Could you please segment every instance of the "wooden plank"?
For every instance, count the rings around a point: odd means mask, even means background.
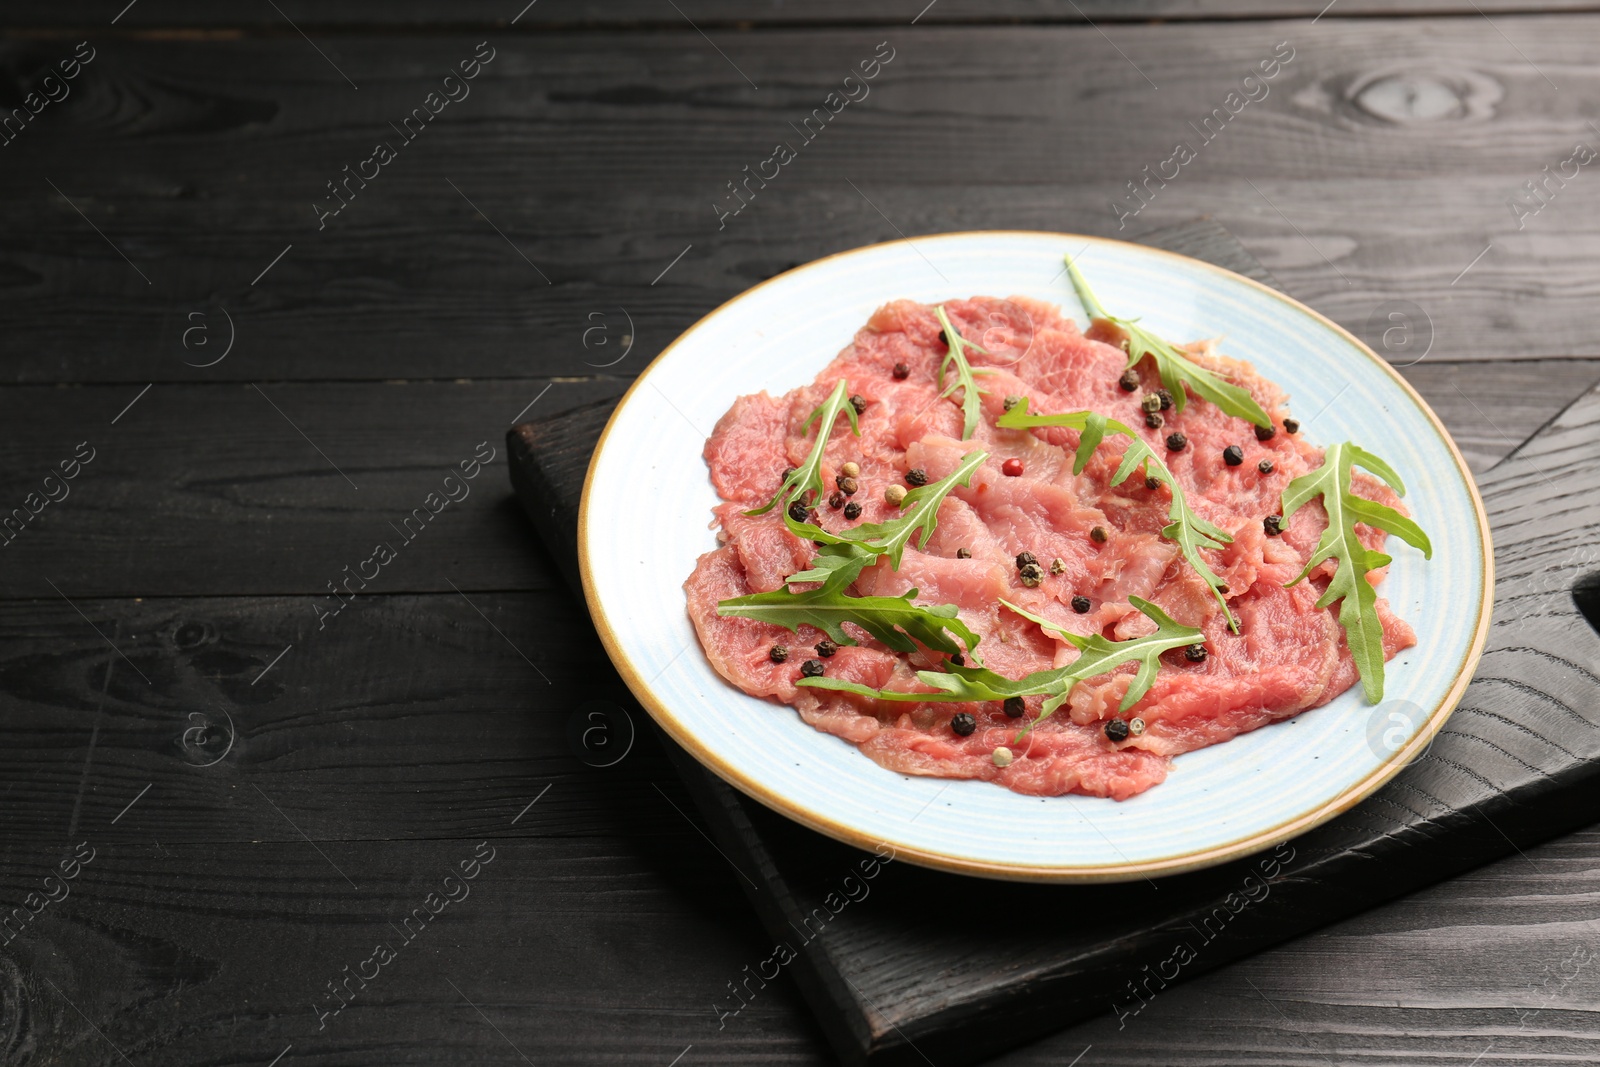
[[[355,166],[481,37],[360,35],[329,41],[329,57],[362,86],[360,93],[299,37],[213,40],[136,39],[107,43],[60,107],[46,111],[8,147],[0,219],[9,234],[0,303],[11,333],[6,377],[19,382],[290,380],[629,374],[708,309],[785,267],[871,240],[966,228],[1046,228],[1125,236],[1208,211],[1240,237],[1295,295],[1356,330],[1389,299],[1413,300],[1435,323],[1434,359],[1494,359],[1600,354],[1591,309],[1600,244],[1595,185],[1574,179],[1536,216],[1517,218],[1506,201],[1594,133],[1579,102],[1600,93],[1600,75],[1581,50],[1596,24],[1591,16],[1472,18],[1118,27],[1119,48],[1160,76],[1158,92],[1091,27],[918,28],[908,39],[874,28],[739,33],[723,51],[765,89],[756,91],[693,33],[584,33],[496,38],[497,57],[473,86],[320,232],[314,204],[345,165]],[[724,229],[713,204],[816,106],[845,74],[888,38],[895,54],[860,104],[850,106]],[[1249,105],[1125,226],[1110,205],[1147,166],[1155,167],[1277,42],[1292,37],[1296,55],[1259,103]],[[3,49],[20,71],[55,62],[54,41],[11,41]],[[1005,167],[983,165],[981,147],[1005,143]],[[237,346],[222,362],[201,368],[230,336]]]
[[[574,382],[510,382],[283,385],[219,385],[157,384],[112,426],[110,420],[141,391],[139,386],[0,387],[0,518],[49,489],[42,479],[86,440],[96,451],[59,503],[48,503],[17,533],[6,528],[0,599],[264,594],[305,596],[305,620],[315,625],[314,604],[328,605],[328,583],[341,584],[371,556],[378,540],[397,545],[397,560],[378,569],[367,593],[415,592],[544,589],[557,581],[542,549],[528,544],[526,524],[506,495],[499,469],[506,457],[496,426],[504,426],[538,396],[528,418],[619,395],[626,382],[612,378]],[[1429,359],[1406,371],[1461,443],[1476,469],[1484,469],[1559,410],[1562,400],[1600,377],[1600,360],[1541,361],[1534,363],[1441,363]],[[395,530],[486,437],[499,452],[489,470],[469,485],[466,500],[446,506],[426,535],[405,542]],[[578,477],[587,464],[587,444],[575,437],[566,448]],[[206,442],[202,464],[196,452],[197,441]]]
[[[522,0],[393,0],[377,8],[351,0],[286,3],[282,11],[222,7],[199,0],[170,0],[160,5],[128,5],[125,0],[80,0],[61,9],[25,10],[7,20],[13,28],[107,27],[113,22],[122,29],[213,27],[242,27],[254,30],[288,30],[289,24],[331,32],[381,25],[404,29],[475,26],[503,30],[515,23],[517,28],[683,26],[689,16],[697,26],[742,29],[747,27],[860,23],[885,25],[959,23],[1050,22],[1249,19],[1314,18],[1328,6],[1324,0],[1094,0],[1069,4],[1059,0],[880,0],[812,0],[804,5],[775,0],[699,0],[683,5],[680,17],[647,0],[547,0],[524,7]],[[1486,14],[1597,10],[1592,0],[1486,0],[1476,6],[1455,0],[1344,0],[1325,12],[1324,18],[1473,14],[1476,7]]]
[[[526,524],[504,491],[502,428],[518,417],[529,419],[620,391],[621,383],[605,379],[556,382],[536,380],[484,382],[156,385],[142,396],[138,386],[0,387],[0,499],[13,525],[0,528],[5,560],[0,596],[36,598],[247,593],[304,595],[306,621],[316,623],[312,605],[329,603],[330,585],[369,578],[368,594],[424,590],[541,589],[552,584],[546,557],[528,543]],[[91,460],[63,485],[58,470],[85,441]],[[462,479],[460,465],[492,453],[495,459],[473,479]],[[377,543],[388,544],[396,559],[372,562]]]

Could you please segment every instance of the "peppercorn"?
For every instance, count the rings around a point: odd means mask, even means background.
[[[1104,734],[1113,742],[1121,742],[1129,736],[1129,724],[1123,719],[1113,719],[1106,722],[1104,726]]]
[[[1041,583],[1044,577],[1044,571],[1035,563],[1031,563],[1019,569],[1019,578],[1024,585],[1031,588],[1036,587]]]
[[[1204,644],[1196,643],[1185,648],[1185,656],[1188,661],[1197,663],[1206,661],[1207,655],[1207,650]]]
[[[1052,575],[1059,575],[1065,572],[1066,566],[1064,561],[1059,556],[1052,559],[1049,569]]]
[[[927,484],[928,477],[924,469],[920,468],[912,468],[906,473],[905,478],[906,482],[914,487],[920,487]]]
[[[950,724],[953,731],[960,736],[968,736],[975,732],[977,725],[976,718],[971,714],[964,711],[953,716]]]
[[[1093,542],[1101,544],[1105,543],[1108,539],[1108,531],[1102,526],[1097,525],[1092,527],[1089,533],[1090,538]]]
[[[824,667],[820,660],[814,659],[808,659],[802,664],[801,671],[802,675],[806,677],[821,677],[824,673]]]
[[[796,472],[796,467],[790,466],[784,469],[782,476],[782,480],[787,481],[789,477]]]
[[[853,521],[861,516],[862,512],[862,505],[857,502],[851,501],[845,505],[844,515],[847,520]]]
[[[840,471],[842,475],[851,478],[857,478],[860,474],[860,467],[855,461],[847,461],[841,465]]]
[[[781,664],[787,660],[789,653],[788,649],[784,646],[780,645],[774,645],[769,650],[769,657],[772,662]]]
[[[1129,721],[1129,731],[1132,736],[1140,736],[1145,732],[1146,726],[1145,721],[1139,717],[1135,717]]]
[[[959,653],[954,653],[949,658],[949,663],[955,666],[965,666],[965,660],[963,655]]]
[[[1274,465],[1270,459],[1263,459],[1258,463],[1257,468],[1260,473],[1265,474],[1273,473]]]
[[[1158,412],[1150,412],[1145,414],[1144,419],[1146,426],[1152,429],[1160,429],[1164,424],[1164,417]]]
[[[1164,388],[1160,388],[1155,391],[1160,401],[1160,410],[1165,411],[1173,407],[1174,403],[1174,399],[1170,391]]]
[[[1223,457],[1226,464],[1230,466],[1237,466],[1243,463],[1243,453],[1241,448],[1236,445],[1229,445],[1223,451]]]
[[[1263,519],[1263,525],[1264,533],[1268,536],[1277,536],[1281,534],[1283,522],[1282,516],[1278,514],[1270,514]]]
[[[842,508],[845,502],[845,497],[843,493],[836,490],[828,496],[828,503],[829,507],[836,510]]]
[[[886,502],[893,506],[899,506],[903,501],[907,493],[906,489],[902,486],[898,485],[890,485],[885,489],[884,496]]]
[[[1141,400],[1140,406],[1143,411],[1147,413],[1159,412],[1162,408],[1160,397],[1153,392],[1145,394]]]
[[[1004,713],[1010,718],[1021,718],[1025,712],[1025,704],[1023,698],[1019,696],[1005,698],[1002,705]]]
[[[1139,388],[1140,382],[1137,373],[1131,367],[1124,370],[1118,380],[1118,384],[1124,391],[1133,392]]]
[[[1079,614],[1084,614],[1090,611],[1092,606],[1092,602],[1088,597],[1081,595],[1075,595],[1071,601],[1071,606],[1074,611]]]
[[[1014,457],[1005,460],[1002,465],[1002,475],[1014,477],[1019,476],[1024,473],[1024,463],[1019,459]]]
[[[1274,427],[1269,425],[1264,427],[1258,425],[1254,427],[1254,432],[1257,439],[1262,442],[1268,441],[1275,437],[1276,431]]]
[[[950,338],[942,327],[939,334],[940,341],[948,348],[950,345]]]
[[[858,489],[858,483],[855,477],[846,474],[842,474],[835,480],[839,490],[848,496],[854,494]]]
[[[794,500],[788,506],[787,511],[790,518],[797,522],[807,522],[810,512],[809,508],[800,500]]]
[[[905,380],[909,375],[909,367],[904,363],[896,363],[893,368],[892,373],[894,378],[898,380]]]
[[[815,645],[815,650],[818,655],[825,658],[832,657],[837,651],[838,647],[831,639],[823,638]]]
[[[961,559],[970,559],[972,555],[971,551],[967,548],[963,547],[958,549],[956,553],[956,558]]]
[[[1036,566],[1038,562],[1037,557],[1030,551],[1023,551],[1015,556],[1015,564],[1018,569],[1031,564]]]
[[[1022,402],[1023,398],[1017,395],[1009,395],[1004,398],[1003,405],[1003,410],[1009,412]]]
[[[1152,490],[1158,489],[1162,483],[1156,476],[1146,476],[1145,483],[1147,489]]]
[[[1175,432],[1167,436],[1166,441],[1166,446],[1169,451],[1175,452],[1182,451],[1188,443],[1186,435],[1181,432]]]
[[[858,414],[863,413],[867,405],[867,400],[858,394],[852,394],[849,398],[849,402]]]
[[[1286,433],[1291,434],[1297,433],[1300,427],[1298,420],[1291,418],[1286,418],[1282,420],[1282,425]]]
[[[1011,750],[1004,746],[999,746],[992,753],[991,758],[993,763],[996,767],[1003,768],[1013,762],[1014,756]]]

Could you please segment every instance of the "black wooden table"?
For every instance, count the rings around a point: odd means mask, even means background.
[[[785,978],[721,1024],[713,1004],[771,947],[650,732],[608,767],[582,739],[587,702],[612,698],[602,651],[506,487],[504,429],[614,394],[671,338],[718,302],[796,262],[897,235],[984,227],[1068,230],[1125,237],[1208,214],[1235,233],[1292,293],[1374,342],[1432,402],[1478,470],[1486,470],[1600,377],[1598,177],[1597,4],[1351,0],[889,2],[404,0],[393,4],[88,0],[7,12],[0,95],[0,324],[0,1063],[169,1065],[826,1063],[832,1054]],[[1004,1058],[1014,1064],[1546,1064],[1598,1060],[1600,834],[1585,830],[1168,990],[1122,1029],[1112,1017],[1074,1027]],[[874,56],[879,71],[748,204],[729,190]],[[1200,148],[1170,181],[1158,178],[1180,140]],[[1262,59],[1293,53],[1270,82],[1242,83]]]

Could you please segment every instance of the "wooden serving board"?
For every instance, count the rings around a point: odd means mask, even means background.
[[[1097,1013],[1114,1013],[1128,1022],[1167,985],[1600,818],[1600,639],[1587,620],[1600,616],[1600,485],[1600,392],[1599,387],[1579,399],[1479,480],[1494,530],[1498,573],[1493,624],[1479,671],[1454,715],[1428,752],[1365,803],[1273,851],[1202,872],[1106,886],[1045,886],[980,880],[896,863],[862,866],[866,854],[805,829],[733,790],[661,735],[723,850],[775,943],[714,1006],[729,1021],[779,965],[791,972],[845,1063],[964,1065]],[[512,482],[529,516],[581,599],[576,557],[577,507],[589,459],[615,398],[509,431]],[[1202,221],[1146,235],[1145,243],[1196,256],[1273,285],[1265,270],[1220,226]]]

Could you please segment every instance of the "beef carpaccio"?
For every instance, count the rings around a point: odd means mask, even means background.
[[[739,397],[718,423],[703,452],[721,504],[714,509],[719,547],[703,555],[685,584],[689,612],[709,662],[727,680],[749,694],[792,706],[808,724],[852,744],[886,769],[909,775],[986,779],[1020,793],[1047,796],[1071,793],[1125,799],[1164,781],[1175,755],[1217,743],[1325,703],[1355,684],[1358,674],[1334,609],[1315,606],[1336,565],[1331,559],[1294,585],[1328,520],[1316,499],[1303,506],[1279,535],[1268,532],[1288,482],[1321,464],[1322,451],[1295,431],[1284,393],[1250,367],[1197,342],[1184,348],[1192,361],[1247,389],[1274,424],[1271,435],[1191,394],[1183,409],[1141,407],[1162,385],[1149,358],[1128,378],[1119,328],[1097,319],[1086,334],[1055,307],[1034,300],[977,298],[941,305],[962,337],[984,348],[966,352],[982,389],[982,418],[965,442],[959,396],[943,398],[936,378],[947,351],[934,307],[904,300],[884,305],[811,384],[781,396]],[[830,532],[897,516],[885,493],[916,471],[940,480],[976,447],[990,455],[940,506],[936,528],[924,546],[908,545],[898,570],[881,558],[853,583],[856,595],[895,596],[915,587],[919,604],[953,604],[976,635],[985,666],[1011,678],[1072,663],[1079,649],[999,603],[1003,599],[1074,633],[1123,640],[1156,630],[1129,597],[1151,600],[1179,623],[1202,630],[1204,651],[1165,653],[1153,687],[1125,713],[1118,706],[1136,672],[1133,663],[1077,684],[1063,706],[1017,742],[1020,727],[1038,714],[1040,697],[1026,698],[1027,719],[1013,717],[1000,702],[900,702],[796,685],[809,659],[829,675],[879,689],[928,692],[914,672],[938,668],[946,656],[925,649],[901,654],[846,623],[857,644],[832,648],[822,631],[717,614],[720,600],[781,589],[787,576],[807,569],[817,548],[786,528],[781,507],[753,517],[812,450],[817,425],[802,425],[842,378],[860,403],[859,436],[841,416],[829,430],[813,521]],[[1171,497],[1167,488],[1138,476],[1110,486],[1128,440],[1106,437],[1079,475],[1072,472],[1079,432],[1059,427],[1012,430],[995,427],[1007,397],[1027,397],[1034,413],[1095,410],[1135,428],[1168,466],[1196,513],[1234,537],[1222,550],[1203,549],[1240,627],[1234,634],[1211,590],[1163,533]],[[1385,659],[1415,642],[1413,631],[1378,599]],[[1358,473],[1352,486],[1362,496],[1399,508],[1387,486]],[[1044,575],[1025,583],[1016,558],[1034,554]],[[835,493],[846,462],[859,467],[852,494]],[[1362,543],[1380,550],[1386,535],[1361,526]],[[1138,734],[1106,726],[1118,719],[1142,721]],[[1006,745],[1012,757],[1002,766],[994,751]],[[1168,448],[1172,433],[1187,439],[1180,450]],[[792,652],[777,663],[774,645]]]

